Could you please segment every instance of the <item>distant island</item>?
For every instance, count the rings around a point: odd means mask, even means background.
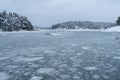
[[[105,29],[110,28],[116,25],[115,23],[105,22],[98,22],[84,21],[71,21],[67,22],[56,24],[51,27],[53,29]]]
[[[115,26],[120,26],[120,18],[119,16],[116,22],[117,23],[105,22],[99,22],[85,21],[72,21],[61,23],[56,24],[51,26],[51,29],[106,29],[111,28]]]

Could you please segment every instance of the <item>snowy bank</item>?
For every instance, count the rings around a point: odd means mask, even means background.
[[[86,31],[84,32],[89,31],[90,33],[90,31],[94,32],[93,31],[106,32],[120,32],[120,26],[115,26],[110,28],[104,29],[81,29],[83,28],[75,29],[53,29],[47,30],[49,29],[44,29],[32,31],[16,31],[8,32],[4,32],[0,31],[0,35],[2,33],[35,33],[48,32],[53,32],[51,33],[49,34],[51,35],[61,35],[61,33],[56,33],[56,31],[60,32],[63,31],[61,32],[66,31],[64,32],[69,31]],[[54,32],[55,30],[55,34]]]
[[[114,27],[106,29],[105,32],[120,32],[120,26],[114,26]]]
[[[47,32],[47,30],[37,30],[39,31],[35,30],[37,31],[14,31],[8,32],[0,31],[0,34],[5,33],[36,33]]]
[[[104,31],[104,29],[86,29],[80,28],[78,29],[56,29],[52,31]]]

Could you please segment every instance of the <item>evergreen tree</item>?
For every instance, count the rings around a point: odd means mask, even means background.
[[[0,30],[5,31],[13,31],[26,30],[33,30],[33,28],[32,23],[26,18],[28,17],[20,16],[16,13],[8,13],[5,11],[4,11],[0,13]]]
[[[116,24],[120,26],[120,18],[119,16],[116,22]]]

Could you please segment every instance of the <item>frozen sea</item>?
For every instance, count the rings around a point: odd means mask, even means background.
[[[120,80],[120,33],[110,32],[90,31],[40,31],[36,32],[20,32],[0,33],[0,80]]]

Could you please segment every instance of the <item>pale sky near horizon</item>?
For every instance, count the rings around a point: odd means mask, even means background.
[[[44,27],[48,27],[52,25],[53,24],[69,21],[90,21],[111,22],[115,22],[118,16],[120,16],[120,0],[0,0],[1,4],[0,5],[0,11],[7,10],[9,12],[15,12],[21,15],[27,16],[29,20],[33,23],[33,25]]]

